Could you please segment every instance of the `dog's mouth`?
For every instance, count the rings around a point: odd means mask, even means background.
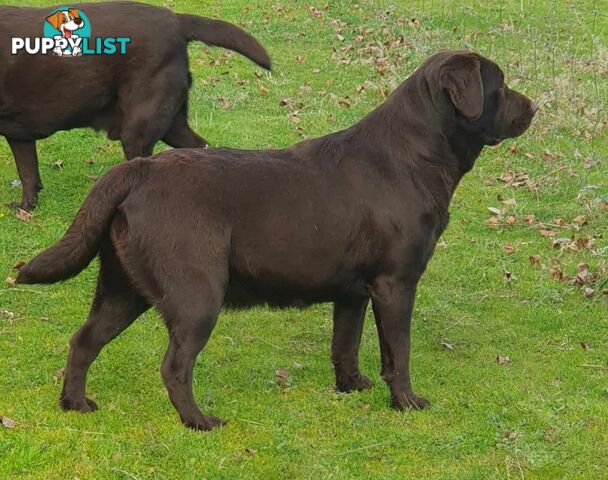
[[[71,38],[72,34],[72,31],[68,29],[64,29],[64,37],[67,38]]]

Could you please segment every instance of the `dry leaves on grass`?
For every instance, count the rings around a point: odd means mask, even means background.
[[[558,267],[549,267],[550,278],[561,282],[562,281],[581,287],[581,292],[584,297],[593,297],[596,292],[596,283],[601,283],[601,280],[606,274],[604,267],[595,272],[591,272],[587,263],[579,263],[577,266],[577,273],[574,275],[565,275],[563,271]],[[608,293],[603,290],[602,293]]]
[[[455,347],[454,348],[454,344],[449,341],[445,338],[440,338],[440,343],[442,346],[448,350],[453,351]]]
[[[0,319],[5,319],[9,321],[9,322],[13,320],[14,318],[14,313],[6,309],[0,308]]]
[[[511,361],[509,357],[508,356],[498,355],[496,357],[496,361],[499,365],[504,366],[508,365]]]
[[[280,368],[275,371],[276,379],[276,384],[281,387],[289,387],[290,385],[289,376],[290,378],[290,372],[289,370],[284,368]]]
[[[12,429],[16,427],[16,423],[13,419],[7,418],[9,417],[0,416],[0,422],[4,428]]]
[[[26,211],[19,208],[18,208],[15,214],[16,218],[21,221],[24,222],[28,222],[32,219],[33,215],[32,213]]]

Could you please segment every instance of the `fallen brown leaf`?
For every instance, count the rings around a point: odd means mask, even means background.
[[[6,278],[5,282],[8,286],[12,287],[16,285],[16,281],[12,276],[11,278],[10,276]]]
[[[540,261],[540,256],[538,255],[531,255],[530,257],[529,255],[529,260],[532,265],[535,265],[539,263]]]
[[[583,215],[579,215],[573,219],[573,223],[575,223],[582,226],[587,224],[588,223],[585,216]]]
[[[576,266],[579,272],[576,276],[581,285],[586,283],[590,276],[588,264],[584,263],[580,263]]]
[[[497,363],[502,366],[504,366],[510,363],[510,358],[507,356],[497,355],[496,358]]]
[[[555,268],[551,267],[549,268],[550,274],[550,278],[556,280],[560,281],[563,280],[564,276],[563,272],[558,268],[557,267]]]
[[[510,215],[505,218],[505,224],[511,226],[517,223],[517,217],[514,215]]]
[[[595,246],[595,243],[593,239],[585,237],[581,237],[576,240],[576,245],[582,248],[584,248],[588,250],[593,250]]]
[[[585,297],[590,297],[594,296],[595,292],[596,291],[592,288],[590,287],[587,287],[583,288],[582,292]]]
[[[499,218],[495,216],[491,217],[485,221],[485,225],[493,227],[500,225],[500,223],[501,223]]]
[[[545,237],[550,238],[554,237],[557,234],[554,231],[542,228],[539,229],[539,234]]]
[[[16,422],[8,417],[0,416],[0,421],[3,426],[10,429],[15,428],[16,424]]]
[[[23,222],[28,222],[32,219],[33,215],[32,213],[26,211],[19,208],[16,213],[15,215],[17,219]]]

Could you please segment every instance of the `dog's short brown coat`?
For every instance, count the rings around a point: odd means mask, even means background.
[[[150,155],[158,139],[174,147],[205,147],[207,143],[188,126],[188,92],[192,82],[188,62],[187,44],[192,39],[238,51],[263,67],[270,68],[270,58],[256,39],[238,27],[227,22],[191,15],[174,14],[170,10],[133,2],[108,2],[104,3],[70,5],[70,12],[84,12],[91,23],[92,38],[130,37],[126,55],[84,55],[77,57],[57,57],[50,54],[28,54],[23,51],[11,55],[12,37],[33,38],[41,36],[45,20],[56,7],[42,8],[24,8],[0,6],[0,134],[6,137],[14,156],[23,188],[20,209],[29,210],[35,208],[41,186],[35,142],[58,131],[81,127],[90,127],[106,131],[110,139],[120,140],[127,159]]]
[[[357,356],[365,311],[371,298],[380,344],[382,377],[388,382],[395,408],[424,408],[428,402],[414,393],[409,375],[410,325],[416,286],[448,221],[448,207],[455,188],[464,174],[471,169],[483,146],[522,134],[530,124],[537,105],[505,85],[502,71],[490,60],[469,52],[441,52],[431,57],[377,109],[349,129],[322,138],[308,140],[284,150],[244,151],[223,149],[167,151],[154,159],[140,159],[116,167],[97,182],[63,239],[25,265],[16,280],[21,283],[50,283],[77,275],[99,251],[101,264],[97,291],[89,319],[72,339],[61,400],[63,408],[90,412],[96,405],[85,397],[86,372],[102,347],[152,305],[162,313],[170,332],[170,342],[161,371],[171,399],[186,426],[206,430],[221,424],[218,418],[203,415],[195,404],[191,387],[193,362],[209,337],[223,305],[241,307],[263,303],[281,306],[334,302],[333,362],[339,391],[368,389],[372,383],[359,372]]]

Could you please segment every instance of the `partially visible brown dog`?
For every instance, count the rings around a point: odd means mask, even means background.
[[[223,305],[241,307],[263,303],[282,306],[334,301],[334,331],[332,349],[337,388],[345,392],[370,388],[371,382],[360,373],[357,360],[364,316],[370,297],[379,335],[383,378],[389,383],[394,407],[422,409],[429,402],[413,393],[409,371],[411,317],[417,284],[448,221],[448,206],[457,183],[472,167],[483,147],[521,134],[530,126],[537,104],[505,86],[503,73],[495,63],[472,52],[441,52],[429,58],[386,102],[353,127],[326,137],[306,141],[284,150],[244,151],[220,149],[167,151],[151,159],[140,159],[115,167],[97,182],[63,239],[21,268],[17,283],[52,283],[72,277],[86,267],[99,251],[101,264],[96,295],[88,321],[72,338],[61,401],[62,408],[86,412],[97,408],[85,395],[86,374],[100,350],[153,304],[164,317],[171,337],[161,372],[170,397],[185,425],[206,431],[221,424],[220,419],[200,413],[191,389],[193,364],[210,335]]]
[[[268,70],[271,64],[268,54],[256,39],[238,27],[227,22],[186,14],[175,14],[168,9],[132,2],[109,2],[72,5],[69,9],[49,15],[55,8],[25,8],[0,6],[0,135],[5,136],[12,151],[23,187],[21,202],[13,205],[29,211],[36,207],[42,183],[39,175],[36,141],[47,137],[58,131],[81,127],[90,127],[107,132],[108,138],[121,141],[126,159],[151,155],[155,144],[160,140],[173,147],[205,147],[208,143],[188,126],[188,93],[192,80],[189,70],[187,46],[190,41],[197,40],[239,52]],[[127,37],[131,39],[125,54],[99,55],[80,55],[82,48],[74,48],[69,56],[63,56],[61,48],[55,49],[55,55],[29,54],[22,50],[14,55],[10,52],[13,37],[39,38],[45,20],[59,30],[65,39],[77,34],[84,24],[80,13],[87,15],[96,38]]]

